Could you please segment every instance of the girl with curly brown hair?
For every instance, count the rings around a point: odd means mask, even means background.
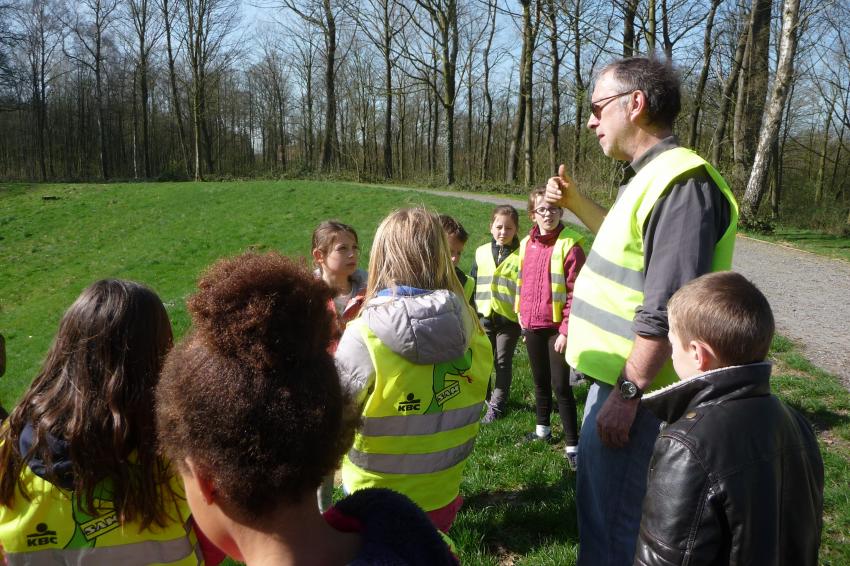
[[[172,343],[172,329],[162,302],[153,291],[135,282],[103,279],[86,288],[61,319],[58,332],[40,372],[0,430],[0,538],[10,563],[197,564],[202,561],[179,480],[156,451],[153,401],[154,390],[164,358]]]
[[[367,490],[344,499],[323,516],[316,507],[315,492],[323,477],[334,469],[351,443],[357,420],[342,389],[328,346],[332,331],[332,314],[326,306],[333,292],[305,268],[274,252],[265,255],[247,254],[217,262],[199,280],[199,291],[187,301],[194,329],[168,356],[157,392],[157,422],[161,447],[178,467],[186,486],[189,503],[200,526],[222,550],[251,566],[259,564],[453,564],[454,557],[421,510],[403,496],[384,490]]]

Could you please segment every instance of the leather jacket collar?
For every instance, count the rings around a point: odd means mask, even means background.
[[[661,420],[668,423],[675,422],[689,409],[702,405],[716,404],[730,399],[770,395],[770,377],[772,364],[767,361],[739,366],[732,366],[709,371],[687,380],[680,381],[666,387],[643,396],[641,403]]]

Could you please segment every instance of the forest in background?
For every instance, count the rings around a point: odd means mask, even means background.
[[[835,232],[850,231],[850,30],[850,2],[841,0],[264,0],[261,22],[244,22],[239,0],[0,0],[0,179],[38,181],[319,177],[413,184],[454,185],[469,189],[517,191],[544,181],[562,161],[582,188],[609,202],[622,176],[622,166],[604,157],[586,126],[594,73],[615,57],[649,53],[672,62],[683,78],[683,110],[675,126],[681,143],[696,149],[722,171],[741,200],[744,224],[758,229],[778,222]]]

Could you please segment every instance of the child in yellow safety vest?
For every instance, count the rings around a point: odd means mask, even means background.
[[[42,368],[0,430],[0,542],[9,564],[119,564],[131,562],[137,564],[217,564],[225,557],[195,531],[180,480],[156,450],[154,419],[154,393],[164,357],[172,344],[172,330],[165,308],[156,293],[138,283],[120,280],[101,280],[86,288],[64,315]]]
[[[547,204],[544,197],[546,187],[538,187],[529,194],[527,209],[534,226],[520,244],[519,253],[520,268],[517,283],[517,310],[524,335],[535,388],[536,412],[536,430],[526,435],[527,440],[552,441],[551,426],[552,392],[556,398],[564,432],[565,456],[571,469],[575,470],[577,463],[578,428],[576,406],[569,378],[570,371],[564,357],[567,341],[569,316],[575,279],[586,258],[581,246],[582,236],[564,225],[561,220],[563,209]]]
[[[459,490],[466,461],[474,445],[492,367],[491,346],[463,292],[450,258],[447,239],[437,216],[422,208],[398,210],[383,220],[376,233],[371,252],[366,300],[360,316],[347,326],[335,355],[342,382],[362,406],[363,427],[355,435],[354,445],[342,463],[343,488],[349,493],[368,487],[386,487],[406,495],[423,508],[438,528],[448,531],[462,503]]]
[[[470,276],[475,280],[475,305],[494,352],[495,384],[488,397],[487,411],[481,422],[487,424],[505,415],[513,376],[512,369],[515,350],[521,331],[514,308],[515,299],[516,265],[512,271],[508,264],[517,261],[519,217],[517,210],[511,205],[500,205],[493,210],[490,227],[492,238],[490,242],[477,248]]]

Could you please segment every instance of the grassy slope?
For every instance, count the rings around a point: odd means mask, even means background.
[[[8,408],[36,373],[63,311],[84,287],[98,277],[126,277],[152,285],[165,302],[178,336],[186,331],[187,317],[183,304],[201,270],[217,257],[250,249],[278,249],[289,255],[307,256],[311,229],[322,219],[338,218],[358,228],[363,249],[368,250],[377,223],[390,209],[411,204],[426,204],[458,218],[472,235],[461,266],[469,267],[475,246],[486,242],[490,205],[473,202],[338,183],[296,182],[248,182],[240,183],[73,185],[0,185],[0,331],[8,337],[9,373],[0,380],[0,402]],[[575,478],[566,470],[560,452],[562,446],[514,445],[518,438],[533,427],[533,397],[527,360],[520,346],[508,417],[482,430],[461,489],[467,501],[452,531],[464,564],[574,564],[577,540],[574,501]],[[826,464],[826,503],[824,544],[821,557],[824,564],[850,564],[850,395],[831,377],[808,365],[788,341],[777,339],[774,350],[778,364],[774,384],[781,396],[805,413],[818,427]],[[579,387],[577,397],[582,404],[587,390]],[[42,200],[47,195],[60,200]]]
[[[818,231],[791,227],[780,226],[771,234],[747,233],[752,237],[778,243],[825,256],[850,261],[850,237],[834,235]]]

